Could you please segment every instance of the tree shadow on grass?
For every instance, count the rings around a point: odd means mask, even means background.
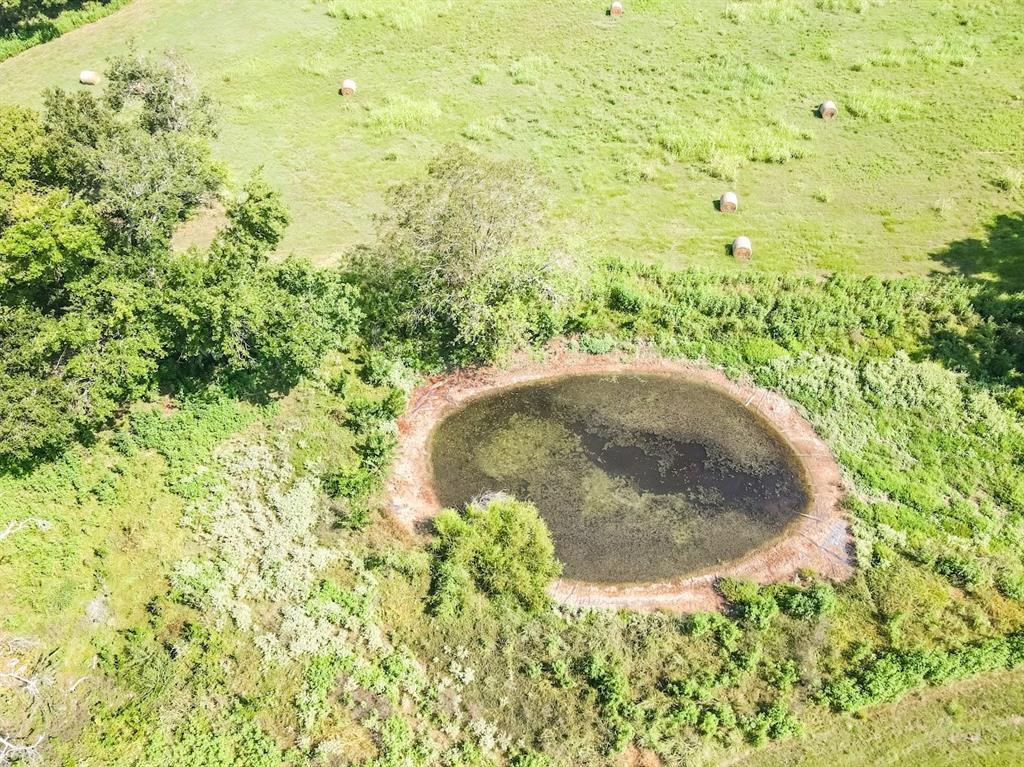
[[[1024,214],[1004,215],[999,215],[989,226],[984,236],[953,242],[932,256],[968,281],[973,289],[971,303],[980,320],[963,332],[947,327],[934,329],[928,340],[932,356],[979,379],[1018,386],[1024,383]]]
[[[971,238],[954,242],[932,256],[964,276],[984,283],[1000,292],[1013,293],[1024,290],[1024,214],[1004,215],[998,216],[987,229],[984,238]]]

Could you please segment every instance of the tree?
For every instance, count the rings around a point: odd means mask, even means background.
[[[335,272],[319,271],[293,258],[277,264],[269,260],[289,221],[278,195],[257,175],[228,211],[228,223],[208,251],[174,255],[169,244],[173,229],[221,186],[221,170],[212,162],[207,137],[212,129],[208,98],[192,91],[175,92],[184,75],[179,64],[135,56],[114,63],[115,94],[103,102],[87,94],[49,93],[43,117],[15,108],[0,107],[0,156],[8,161],[0,171],[0,465],[22,465],[53,453],[111,421],[132,401],[162,387],[197,386],[215,378],[260,396],[285,389],[315,368],[326,351],[344,345],[358,324],[357,291]]]
[[[24,187],[24,179],[32,177],[37,170],[42,150],[43,134],[38,115],[30,109],[11,106],[0,106],[0,200],[17,187]]]
[[[141,107],[138,114],[138,124],[149,133],[171,132],[210,137],[216,134],[216,117],[212,99],[199,88],[194,72],[176,56],[166,54],[158,59],[134,52],[111,60],[106,72],[105,101],[114,112],[120,112],[130,103],[137,101]]]
[[[457,362],[493,359],[527,341],[551,335],[557,322],[553,296],[563,293],[553,286],[565,278],[553,264],[528,247],[541,209],[539,187],[522,164],[487,160],[466,150],[450,148],[430,164],[426,177],[394,187],[389,194],[389,210],[380,220],[379,245],[355,255],[352,268],[368,288],[364,293],[373,331],[384,337],[423,342],[421,348],[440,348],[442,356]]]
[[[212,160],[208,144],[194,137],[175,133],[149,134],[139,129],[122,129],[104,137],[96,147],[90,159],[90,168],[95,182],[81,192],[94,202],[113,230],[127,245],[138,248],[166,245],[176,227],[213,195],[222,183],[223,172]]]
[[[61,11],[82,5],[79,0],[0,0],[0,34],[24,24],[39,22],[57,16]],[[98,0],[102,3],[107,0]]]
[[[5,212],[8,224],[0,236],[0,288],[8,301],[24,302],[45,309],[54,309],[67,305],[70,288],[103,258],[103,240],[99,218],[89,205],[71,196],[66,190],[58,189],[43,194],[24,192],[14,197]]]
[[[433,268],[453,285],[460,285],[489,270],[518,244],[526,241],[532,224],[540,210],[538,185],[530,173],[520,163],[491,161],[464,149],[449,147],[429,164],[426,178],[397,185],[388,192],[389,210],[382,218],[384,245],[389,249],[431,262]]]
[[[48,185],[63,187],[95,205],[108,224],[108,233],[129,247],[144,250],[166,245],[176,226],[213,195],[223,183],[224,170],[213,161],[207,140],[214,132],[214,115],[208,97],[197,90],[192,73],[179,61],[171,57],[155,58],[134,53],[110,60],[111,82],[103,100],[88,93],[69,94],[57,88],[44,96],[43,138],[45,148],[36,179]]]
[[[208,254],[197,253],[175,260],[169,285],[171,297],[166,308],[177,331],[174,345],[179,351],[174,363],[209,369],[215,367],[246,382],[246,387],[281,389],[293,385],[298,378],[312,370],[326,351],[345,344],[358,327],[360,315],[355,306],[357,291],[334,272],[314,269],[308,262],[292,259],[272,265],[267,257],[280,240],[289,219],[277,195],[257,173],[246,186],[241,199],[228,208],[228,225],[215,239]]]

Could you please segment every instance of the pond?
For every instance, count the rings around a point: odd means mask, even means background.
[[[434,487],[441,505],[456,508],[490,493],[504,492],[534,503],[550,529],[566,578],[599,583],[639,583],[670,579],[737,558],[778,536],[795,516],[807,510],[811,496],[805,470],[789,443],[764,419],[715,386],[677,376],[629,373],[612,375],[575,375],[503,389],[473,399],[446,417],[435,430],[429,447]]]

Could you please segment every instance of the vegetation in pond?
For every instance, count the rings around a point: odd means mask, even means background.
[[[738,401],[711,386],[672,376],[627,374],[611,376],[579,375],[512,388],[479,397],[445,419],[432,439],[432,459],[436,490],[443,505],[460,507],[478,496],[501,491],[535,503],[550,529],[567,577],[594,582],[634,582],[667,579],[735,558],[775,536],[809,502],[809,492],[798,458],[780,435]]]

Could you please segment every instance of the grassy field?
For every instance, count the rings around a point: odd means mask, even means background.
[[[666,0],[634,0],[621,20],[609,18],[601,1],[559,0],[518,2],[339,0],[328,2],[138,0],[110,17],[0,64],[3,97],[34,104],[48,86],[77,87],[78,70],[98,67],[133,41],[142,49],[174,49],[192,65],[223,108],[223,127],[216,150],[237,179],[259,164],[284,195],[295,220],[283,248],[328,263],[369,236],[386,187],[415,174],[448,142],[464,142],[489,155],[528,158],[546,178],[552,196],[550,239],[568,251],[641,257],[674,266],[697,264],[734,268],[726,247],[741,232],[754,238],[756,265],[786,271],[848,270],[882,274],[923,273],[948,266],[945,245],[980,233],[997,215],[1021,208],[1024,101],[1017,72],[1024,49],[1024,7],[1020,3],[969,5],[927,0],[898,3],[870,0],[704,0],[683,4]],[[740,192],[742,210],[736,217],[717,215],[713,202],[728,187]],[[841,114],[835,123],[818,120],[812,110],[825,97],[837,100]],[[359,81],[359,96],[343,101],[336,91],[345,76]]]
[[[859,765],[927,765],[931,767],[999,767],[1024,763],[1024,673],[1019,672],[981,677],[956,686],[917,694],[898,704],[870,711],[862,718],[847,718],[814,728],[807,738],[778,744],[732,759],[716,755],[707,763],[727,767],[782,767],[789,764],[807,767],[851,767]]]

